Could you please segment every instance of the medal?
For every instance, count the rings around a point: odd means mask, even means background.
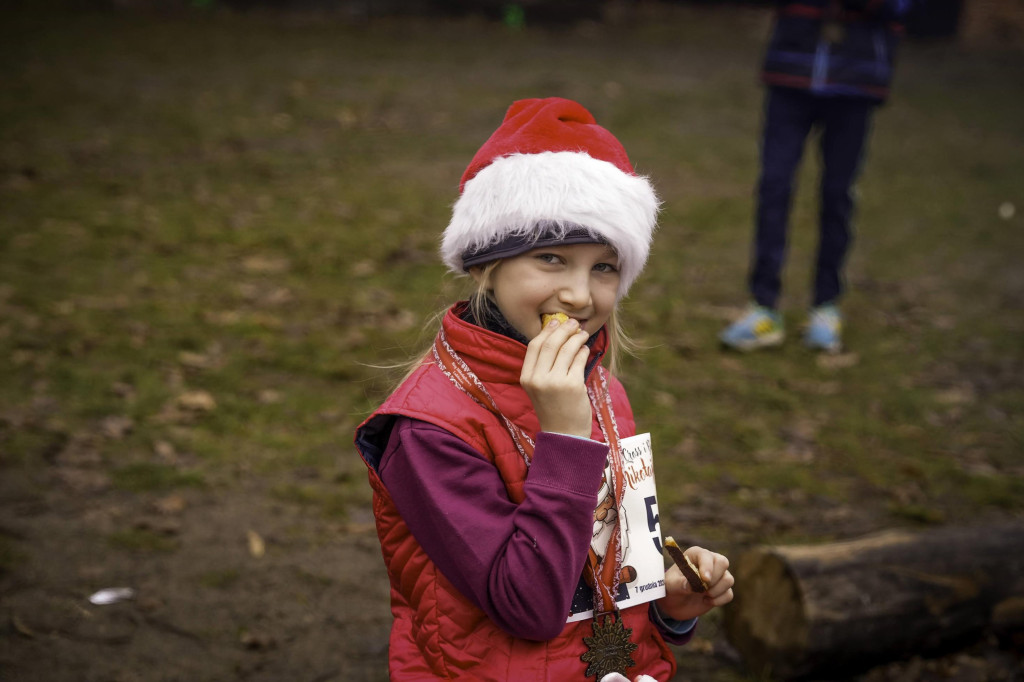
[[[635,662],[629,655],[639,647],[629,639],[633,628],[626,628],[623,624],[621,618],[608,615],[601,624],[596,616],[593,621],[593,637],[583,637],[584,644],[588,647],[588,651],[581,655],[581,660],[588,664],[585,676],[593,676],[600,681],[607,673],[616,672],[624,675],[629,667],[635,666]]]

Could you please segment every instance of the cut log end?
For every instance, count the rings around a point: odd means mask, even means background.
[[[734,602],[726,612],[727,627],[733,644],[744,653],[753,666],[761,670],[773,670],[782,668],[808,646],[808,622],[805,615],[804,602],[798,583],[783,558],[767,550],[754,554],[749,554],[736,569],[736,583],[738,587]]]

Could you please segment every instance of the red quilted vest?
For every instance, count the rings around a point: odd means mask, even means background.
[[[356,444],[368,467],[377,529],[390,580],[393,623],[390,640],[390,673],[392,681],[458,679],[482,682],[511,680],[564,682],[585,679],[583,637],[592,635],[590,620],[567,624],[559,636],[543,643],[511,637],[492,622],[442,575],[411,535],[375,470],[389,436],[394,415],[402,415],[435,424],[462,438],[496,464],[511,500],[521,502],[527,468],[502,422],[451,383],[429,357],[357,430]],[[526,348],[521,343],[463,321],[458,316],[460,304],[448,311],[442,323],[449,341],[485,385],[504,415],[534,436],[539,426],[529,400],[518,381]],[[622,611],[625,626],[633,628],[632,640],[640,646],[631,656],[637,665],[628,671],[631,677],[642,672],[659,680],[669,680],[677,670],[674,657],[648,616],[648,604]],[[620,382],[609,376],[609,385],[620,436],[624,438],[636,433],[631,409]],[[592,438],[604,440],[595,418]],[[591,355],[603,351],[603,334]]]

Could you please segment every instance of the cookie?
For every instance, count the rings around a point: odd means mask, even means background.
[[[541,315],[542,326],[547,326],[549,322],[553,319],[557,319],[560,324],[564,324],[570,319],[568,315],[560,312],[556,313],[550,313]]]
[[[666,536],[664,540],[664,547],[675,564],[679,567],[690,586],[693,591],[700,593],[706,592],[709,586],[702,576],[700,575],[697,566],[683,552],[674,539],[670,536]]]

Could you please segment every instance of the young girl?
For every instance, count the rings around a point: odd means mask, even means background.
[[[647,676],[668,681],[677,667],[666,642],[682,644],[690,638],[697,617],[732,600],[732,579],[726,557],[695,546],[687,550],[709,587],[696,592],[674,565],[666,574],[664,598],[620,611],[615,598],[632,569],[622,565],[620,514],[615,513],[623,492],[621,440],[637,432],[623,386],[600,364],[622,346],[615,308],[646,263],[659,202],[647,178],[636,175],[621,144],[578,103],[556,98],[515,102],[466,170],[441,250],[446,263],[456,272],[468,272],[477,285],[476,294],[447,311],[431,351],[391,396],[357,429],[356,444],[369,469],[378,532],[391,583],[393,626],[390,639],[391,680],[577,680]],[[571,604],[581,589],[593,600],[594,618],[566,623]],[[611,524],[610,540],[600,553],[590,548],[595,526]],[[595,513],[598,489],[609,490],[609,505]],[[556,312],[568,319],[545,321]]]

